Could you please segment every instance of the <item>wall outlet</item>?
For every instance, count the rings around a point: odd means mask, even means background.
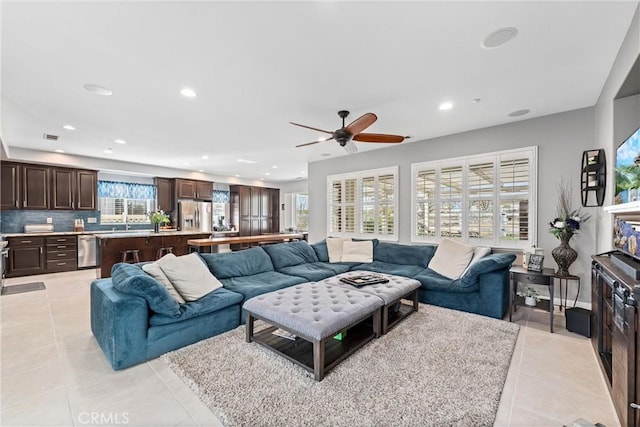
[[[89,223],[93,224],[97,223],[97,218],[93,217],[89,217],[88,219],[87,217],[87,223]]]
[[[46,218],[46,223],[48,224],[52,224],[53,222],[52,218],[48,217],[50,218]]]

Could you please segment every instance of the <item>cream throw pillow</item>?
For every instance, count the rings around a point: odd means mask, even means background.
[[[354,262],[369,263],[373,261],[373,241],[344,241],[342,248],[342,262]]]
[[[336,263],[342,261],[342,256],[343,246],[344,242],[350,242],[351,240],[350,238],[336,237],[328,237],[326,240],[328,255],[330,263]]]
[[[153,277],[165,287],[169,293],[179,304],[183,304],[186,302],[183,298],[178,292],[172,284],[168,277],[165,275],[160,266],[160,264],[165,262],[167,259],[172,257],[175,258],[175,254],[169,253],[153,263],[143,265],[142,268],[144,271]]]
[[[433,257],[430,261],[428,267],[432,270],[442,275],[451,279],[456,279],[461,276],[470,262],[474,254],[474,247],[448,238],[443,238],[437,248]]]
[[[223,286],[214,276],[205,264],[195,252],[184,256],[169,258],[164,262],[160,264],[160,267],[176,289],[187,302],[194,301],[215,290]]]
[[[472,258],[469,264],[462,274],[461,276],[464,276],[471,267],[474,264],[487,255],[491,253],[491,248],[489,247],[484,247],[480,246],[474,248],[474,253]]]

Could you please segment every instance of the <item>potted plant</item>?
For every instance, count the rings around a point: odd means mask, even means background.
[[[536,305],[540,300],[540,294],[538,290],[534,288],[530,287],[527,287],[524,291],[518,292],[518,296],[524,297],[525,299],[525,303],[528,307],[529,306],[535,307]]]
[[[170,221],[169,216],[162,210],[157,210],[148,214],[150,221],[154,226],[154,232],[159,232],[160,225],[162,224],[169,223]]]

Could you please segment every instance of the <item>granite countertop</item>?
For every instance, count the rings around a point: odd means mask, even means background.
[[[10,233],[0,234],[0,237],[6,238],[15,237],[53,236],[70,235],[94,235],[100,239],[136,237],[145,237],[157,235],[179,236],[184,235],[210,235],[213,233],[204,232],[182,231],[171,230],[169,231],[160,231],[159,233],[155,233],[152,229],[142,229],[140,230],[127,230],[129,231],[120,230],[116,231],[106,230],[76,232],[69,231],[65,232],[45,232],[23,233]],[[238,233],[237,231],[217,231],[212,234],[227,234]]]
[[[114,232],[102,233],[96,234],[96,237],[101,240],[120,238],[152,237],[167,236],[174,236],[197,235],[209,235],[212,233],[206,232],[182,231],[161,231],[158,233],[156,233],[152,230],[139,230],[134,231],[130,231]]]

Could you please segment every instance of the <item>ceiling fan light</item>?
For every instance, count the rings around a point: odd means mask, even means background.
[[[357,148],[355,144],[352,140],[348,140],[350,141],[347,141],[343,147],[344,147],[346,151],[350,154],[352,154],[357,152]]]

